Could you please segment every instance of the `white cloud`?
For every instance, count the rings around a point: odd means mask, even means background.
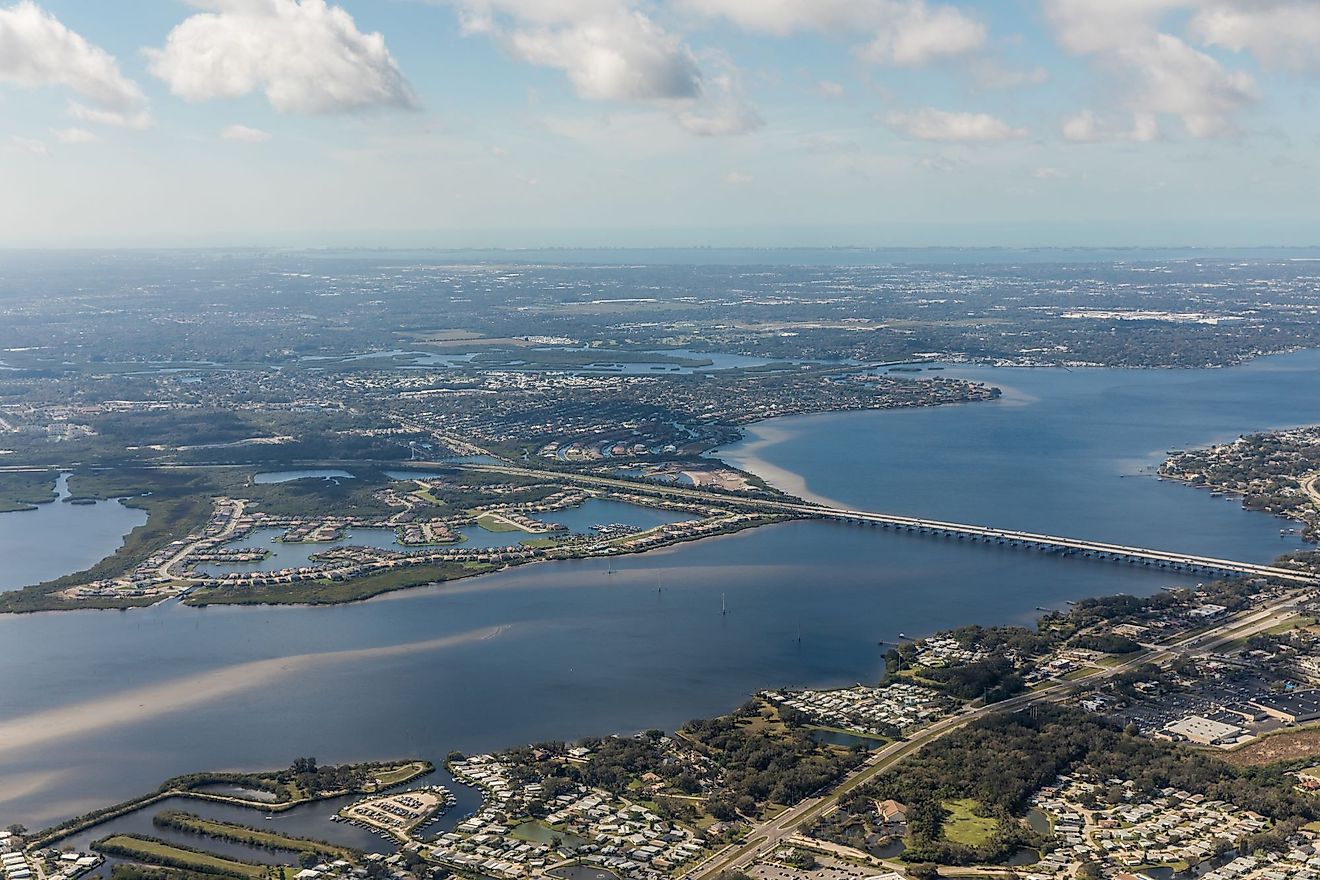
[[[128,110],[124,111],[93,107],[74,101],[70,101],[67,109],[69,116],[82,121],[102,125],[141,130],[150,128],[155,124],[151,113],[145,109]]]
[[[362,33],[346,10],[319,0],[194,0],[207,11],[190,16],[170,32],[163,48],[146,50],[152,73],[164,81],[173,93],[190,101],[239,97],[260,91],[279,112],[298,114],[336,113],[381,106],[414,107],[416,102],[408,84],[380,33]]]
[[[1146,141],[1158,138],[1160,115],[1178,118],[1188,135],[1199,138],[1227,135],[1237,130],[1235,116],[1257,100],[1256,84],[1247,72],[1225,70],[1218,60],[1192,47],[1178,36],[1160,30],[1171,13],[1216,0],[1043,0],[1045,11],[1062,46],[1075,54],[1094,57],[1110,77],[1119,102],[1135,119],[1131,130],[1101,124],[1083,114],[1065,124],[1064,136],[1072,140],[1124,139]]]
[[[883,120],[890,127],[910,137],[922,140],[966,142],[983,142],[1000,141],[1024,137],[1028,132],[1014,127],[992,115],[983,113],[941,111],[935,108],[923,108],[909,112],[896,112],[886,115]]]
[[[51,86],[65,86],[103,112],[126,114],[145,113],[146,99],[138,86],[122,74],[115,59],[103,49],[93,45],[29,0],[21,0],[13,5],[0,8],[0,83],[8,83],[28,88]]]
[[[1224,47],[1236,52],[1249,52],[1267,69],[1279,68],[1315,73],[1320,71],[1320,5],[1312,0],[1252,0],[1248,3],[1240,0],[1228,0],[1228,2],[1211,2],[1194,16],[1190,24],[1190,31],[1206,44]]]
[[[700,93],[702,77],[692,53],[674,36],[625,0],[454,0],[468,32],[488,34],[500,41],[513,56],[525,62],[564,71],[581,98],[615,101],[694,98]]]
[[[1064,48],[1078,55],[1120,50],[1153,35],[1165,15],[1196,0],[1042,0],[1045,13]]]
[[[730,69],[725,72],[711,77],[704,83],[701,97],[688,102],[677,113],[677,120],[684,129],[693,134],[709,137],[745,134],[760,128],[764,123],[758,112],[745,95],[736,71]]]
[[[1034,179],[1043,180],[1050,180],[1067,179],[1070,175],[1066,172],[1053,166],[1043,166],[1032,169],[1031,175]]]
[[[965,55],[981,48],[986,42],[986,29],[983,23],[951,5],[928,4],[925,0],[677,0],[679,6],[709,18],[724,18],[745,29],[783,36],[805,30],[866,35],[867,42],[858,48],[860,56],[873,63],[903,66],[920,66],[937,60]]]
[[[1235,131],[1234,114],[1258,99],[1254,79],[1248,73],[1227,71],[1212,57],[1188,45],[1176,36],[1160,33],[1151,41],[1120,51],[1119,57],[1136,69],[1140,79],[1132,103],[1139,112],[1173,115],[1181,120],[1188,134],[1198,138],[1225,135]]]
[[[754,182],[754,177],[744,172],[735,170],[730,172],[725,176],[726,183],[736,186],[746,185]]]
[[[100,136],[88,130],[76,127],[71,127],[52,132],[59,143],[70,145],[95,143],[103,140]]]
[[[241,124],[232,124],[223,129],[220,134],[221,138],[227,140],[248,143],[261,143],[270,140],[271,136],[268,132]]]
[[[1061,132],[1065,140],[1080,143],[1119,140],[1139,142],[1149,142],[1159,139],[1158,122],[1153,114],[1145,113],[1133,113],[1130,126],[1121,125],[1109,119],[1101,119],[1091,109],[1085,109],[1065,120],[1062,126]]]
[[[881,25],[875,37],[860,50],[861,57],[873,63],[912,67],[921,66],[936,60],[969,54],[985,44],[986,30],[983,24],[948,6],[929,7],[923,2],[912,2]]]
[[[816,83],[815,89],[818,95],[827,98],[837,98],[842,97],[845,93],[845,89],[840,83],[824,80],[822,80]]]
[[[638,7],[637,0],[442,0],[456,6],[466,32],[490,36],[517,60],[564,72],[579,97],[590,100],[651,103],[667,109],[681,128],[699,136],[743,135],[764,125],[761,117],[743,91],[737,68],[719,53],[708,53],[700,62],[679,36],[669,32]],[[719,72],[702,70],[703,65]]]

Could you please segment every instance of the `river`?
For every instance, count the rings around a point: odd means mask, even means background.
[[[346,606],[190,609],[173,603],[131,612],[74,612],[0,618],[0,821],[40,825],[154,788],[164,777],[193,770],[281,767],[300,754],[325,762],[418,755],[439,761],[450,749],[483,750],[531,741],[675,726],[688,718],[723,712],[764,686],[842,685],[877,677],[886,641],[966,623],[1031,622],[1038,607],[1113,592],[1147,593],[1195,579],[1161,572],[821,522],[775,526],[622,559],[541,564]],[[930,410],[875,412],[784,419],[758,426],[727,454],[776,482],[875,509],[1029,528],[1265,561],[1299,544],[1279,536],[1280,521],[1192,489],[1140,475],[1168,450],[1234,436],[1242,431],[1314,421],[1320,410],[1320,353],[1307,352],[1216,371],[1006,370],[951,367],[944,374],[981,377],[1006,389],[1003,401]]]

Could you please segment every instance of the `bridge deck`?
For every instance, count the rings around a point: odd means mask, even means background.
[[[664,486],[642,487],[633,482],[615,478],[545,470],[508,465],[468,464],[467,469],[541,477],[585,485],[691,499],[708,504],[746,508],[804,516],[862,522],[913,531],[920,531],[1120,560],[1169,568],[1246,576],[1268,577],[1303,585],[1320,585],[1320,574],[1275,566],[1043,534],[821,505],[756,498],[743,498],[686,487]]]
[[[812,505],[797,505],[798,510],[804,514],[836,519],[857,521],[914,531],[920,531],[1049,549],[1149,563],[1157,565],[1245,575],[1270,577],[1297,583],[1316,584],[1320,579],[1310,573],[1282,567],[1190,554],[1044,534],[896,515]]]

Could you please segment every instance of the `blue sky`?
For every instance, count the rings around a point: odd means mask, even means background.
[[[0,0],[0,246],[363,246],[1192,245],[1320,244],[1317,96],[1320,72],[1320,3],[1315,0],[454,0]]]

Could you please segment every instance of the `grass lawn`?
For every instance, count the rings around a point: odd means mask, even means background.
[[[524,530],[498,517],[488,514],[480,514],[476,520],[476,524],[481,528],[487,531],[496,533],[517,532],[522,532]]]
[[[258,878],[266,874],[267,866],[224,858],[207,853],[133,835],[112,835],[100,843],[107,853],[120,857],[170,867],[176,867],[208,873],[216,873],[234,876]]]
[[[405,782],[425,773],[428,766],[422,762],[413,762],[396,767],[384,768],[371,771],[371,775],[382,788]]]
[[[951,842],[973,847],[985,844],[992,838],[997,828],[997,820],[978,816],[975,811],[981,806],[975,799],[958,799],[944,802],[943,806],[949,814],[943,825],[943,837]]]

